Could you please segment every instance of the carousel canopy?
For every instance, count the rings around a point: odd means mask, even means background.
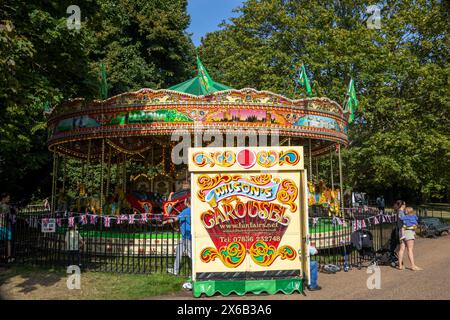
[[[337,143],[348,145],[348,115],[338,103],[325,97],[315,97],[303,99],[293,99],[267,91],[259,91],[251,88],[233,89],[213,81],[199,59],[197,59],[198,75],[194,78],[169,88],[156,90],[145,88],[135,92],[128,92],[103,100],[87,101],[81,98],[73,99],[55,107],[47,113],[48,121],[48,146],[51,151],[82,159],[101,159],[103,147],[106,143],[108,153],[110,148],[118,155],[142,159],[148,158],[155,148],[171,147],[173,143],[170,136],[175,133],[180,134],[193,134],[199,127],[215,134],[231,134],[248,137],[251,132],[260,135],[278,135],[280,143],[288,138],[292,145],[311,145],[313,157],[324,154],[333,149]]]
[[[167,89],[179,92],[186,93],[198,96],[225,90],[230,90],[232,88],[214,81],[209,75],[206,69],[203,65],[197,56],[198,75],[193,78],[173,86]]]

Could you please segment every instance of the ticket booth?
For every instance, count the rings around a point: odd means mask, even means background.
[[[189,148],[189,169],[191,173],[192,263],[193,294],[196,298],[203,294],[210,296],[218,292],[223,295],[267,292],[273,294],[280,292],[287,294],[302,292],[309,278],[307,183],[302,147],[247,147],[243,148]]]

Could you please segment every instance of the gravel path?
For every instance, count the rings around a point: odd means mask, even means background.
[[[354,269],[346,273],[341,271],[336,274],[329,274],[319,273],[319,283],[323,290],[311,292],[306,290],[306,296],[299,294],[285,295],[281,294],[273,295],[247,295],[243,297],[232,295],[227,297],[215,296],[207,299],[220,299],[245,300],[260,299],[307,300],[330,299],[358,299],[362,300],[373,299],[381,299],[385,300],[400,299],[446,300],[450,299],[450,236],[443,236],[436,239],[429,239],[417,238],[415,245],[415,251],[416,264],[423,268],[423,271],[414,271],[407,269],[401,271],[388,266],[381,266],[381,288],[369,290],[367,286],[367,280],[370,275],[365,268],[360,270]],[[151,299],[193,299],[191,292],[184,291],[173,295],[155,297]],[[409,268],[409,261],[406,255],[404,264]]]

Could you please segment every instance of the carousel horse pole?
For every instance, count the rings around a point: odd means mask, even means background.
[[[104,197],[104,168],[105,148],[105,140],[103,137],[102,142],[102,151],[100,169],[101,169],[100,176],[100,204],[99,211],[102,216],[103,211]]]
[[[341,208],[343,211],[344,207],[344,194],[343,183],[342,166],[341,149],[340,143],[338,143],[338,150],[339,168],[340,186],[340,194],[341,192],[340,200]]]
[[[314,180],[312,178],[312,152],[311,139],[308,139],[309,143],[309,149],[308,147],[309,154],[308,158],[309,162],[309,179],[310,181]]]

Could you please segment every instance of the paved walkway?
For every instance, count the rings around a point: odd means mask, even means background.
[[[367,285],[367,278],[372,275],[367,273],[367,269],[354,269],[346,273],[341,271],[336,274],[319,273],[319,280],[322,290],[313,292],[306,291],[306,296],[299,294],[286,295],[278,294],[273,296],[265,295],[247,295],[243,297],[232,295],[226,297],[216,296],[202,299],[221,299],[244,300],[259,299],[307,300],[330,299],[383,299],[387,300],[396,299],[423,299],[427,300],[434,299],[450,299],[450,236],[443,236],[436,239],[429,239],[417,238],[415,245],[415,251],[416,264],[420,266],[425,270],[416,272],[408,269],[402,271],[386,266],[381,266],[381,289],[368,290]],[[193,299],[191,292],[184,291],[173,295],[155,297],[151,299]],[[409,261],[405,256],[405,263],[407,268],[409,267]]]

